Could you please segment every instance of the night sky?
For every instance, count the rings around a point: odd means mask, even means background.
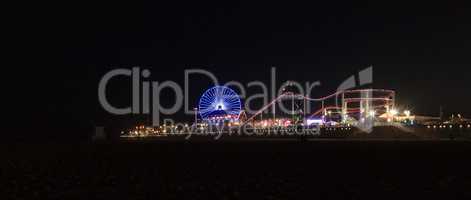
[[[99,106],[97,93],[98,81],[108,70],[138,66],[149,69],[152,73],[149,80],[156,81],[172,80],[183,85],[184,69],[201,68],[213,72],[222,82],[236,80],[246,83],[257,79],[269,84],[270,67],[277,67],[278,83],[288,80],[307,81],[321,81],[322,85],[312,97],[322,96],[333,92],[341,81],[369,66],[374,66],[374,83],[372,87],[397,90],[398,104],[410,106],[414,113],[438,116],[440,104],[446,113],[462,113],[469,118],[471,114],[470,75],[471,27],[465,1],[430,2],[422,3],[401,3],[394,1],[378,3],[357,3],[337,1],[298,3],[289,1],[277,2],[229,2],[217,1],[204,3],[199,1],[166,3],[158,1],[133,3],[105,2],[87,2],[63,3],[53,6],[61,8],[42,12],[40,16],[31,16],[31,27],[23,34],[35,42],[33,49],[45,54],[39,61],[47,57],[53,60],[29,71],[23,76],[27,80],[35,80],[38,90],[32,90],[36,104],[24,107],[32,114],[33,126],[48,131],[50,137],[83,137],[96,125],[127,127],[146,119],[146,116],[110,116]],[[130,99],[130,82],[123,81],[114,84],[110,100],[126,106]],[[197,102],[200,94],[209,86],[206,80],[194,80],[190,102]],[[179,114],[173,118],[190,121],[192,117]],[[171,104],[171,92],[163,103]]]

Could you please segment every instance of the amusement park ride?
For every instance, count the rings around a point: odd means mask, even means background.
[[[353,125],[368,118],[373,118],[379,121],[391,122],[396,120],[399,114],[395,108],[395,92],[391,90],[377,89],[345,90],[320,98],[312,98],[292,92],[284,92],[269,103],[264,106],[248,118],[242,108],[241,101],[238,95],[230,88],[223,86],[216,86],[207,90],[200,98],[198,112],[202,123],[210,125],[225,125],[229,126],[250,124],[254,126],[268,127],[273,126],[308,125],[347,124]],[[292,118],[277,118],[276,113],[276,108],[277,104],[288,99],[292,101],[293,108],[290,112]],[[294,111],[294,101],[303,101],[303,110]],[[321,107],[311,114],[308,104],[316,103]],[[268,113],[271,108],[273,118],[264,120],[262,116],[264,113]],[[409,111],[405,111],[405,115],[404,119],[413,119]],[[327,105],[328,101],[333,101],[333,105]],[[302,115],[302,117],[295,118],[296,115]],[[263,120],[256,120],[260,117]]]
[[[225,123],[238,123],[240,120],[240,116],[243,112],[240,98],[235,91],[227,87],[221,86],[216,86],[209,89],[201,96],[199,103],[198,112],[201,117],[205,123],[216,125],[214,124],[218,124],[222,125]]]

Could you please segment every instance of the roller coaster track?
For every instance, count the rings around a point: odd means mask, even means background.
[[[297,94],[290,92],[283,93],[257,111],[254,115],[247,119],[245,123],[249,122],[256,118],[259,115],[272,106],[281,99],[286,98],[297,99],[297,100],[301,99],[309,101],[319,102],[327,100],[333,97],[337,97],[340,95],[355,93],[370,92],[374,93],[375,92],[387,93],[388,95],[386,97],[372,98],[344,98],[344,102],[358,102],[366,100],[369,101],[392,101],[391,97],[394,97],[395,91],[391,90],[381,89],[358,89],[356,90],[350,90],[338,91],[332,94],[323,97],[317,98],[311,98],[303,95]],[[311,116],[315,116],[324,110],[335,109],[342,109],[339,107],[332,106],[330,107],[325,107],[313,113]],[[351,110],[360,110],[358,109],[348,109],[347,112]]]

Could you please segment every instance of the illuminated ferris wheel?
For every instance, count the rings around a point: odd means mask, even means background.
[[[241,111],[241,102],[239,97],[235,91],[227,87],[223,86],[216,86],[211,88],[204,92],[200,99],[199,104],[199,114],[203,120],[211,120],[216,118],[219,119],[229,118],[234,119],[238,119],[239,115]]]

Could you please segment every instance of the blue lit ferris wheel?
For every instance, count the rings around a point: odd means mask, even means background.
[[[238,120],[238,118],[242,108],[240,99],[236,92],[228,87],[222,86],[215,86],[205,91],[201,97],[199,101],[199,114],[203,120],[223,120],[227,119]]]

